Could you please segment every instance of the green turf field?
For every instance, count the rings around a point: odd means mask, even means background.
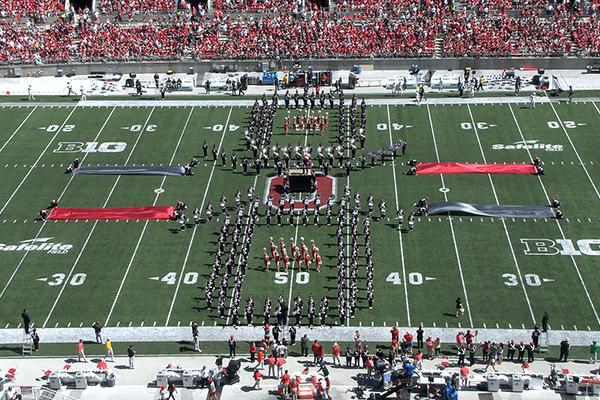
[[[404,136],[408,141],[407,155],[363,171],[353,170],[349,179],[352,191],[360,191],[364,203],[369,192],[387,201],[389,221],[372,222],[372,239],[375,264],[375,309],[366,309],[364,267],[360,273],[360,308],[349,324],[355,326],[409,325],[518,328],[531,326],[547,309],[553,328],[599,330],[600,284],[600,215],[599,104],[538,104],[535,110],[516,104],[377,106],[369,107],[366,149],[379,149]],[[218,199],[223,191],[231,204],[237,187],[243,192],[253,183],[262,197],[269,171],[256,178],[213,163],[211,157],[202,160],[193,177],[75,176],[64,174],[64,169],[75,156],[85,157],[82,165],[127,165],[184,163],[201,152],[202,141],[222,147],[229,156],[234,148],[241,159],[245,149],[243,134],[249,113],[248,107],[163,107],[157,102],[157,107],[137,107],[135,103],[100,107],[46,106],[0,107],[0,156],[0,244],[0,328],[14,328],[21,322],[20,313],[27,306],[36,325],[49,327],[88,326],[97,319],[109,326],[188,325],[193,319],[206,326],[230,322],[205,309],[203,288],[214,257],[216,235],[221,226]],[[265,226],[261,219],[254,236],[248,270],[242,290],[241,310],[250,293],[257,300],[256,313],[261,314],[264,296],[291,298],[330,295],[335,310],[337,291],[335,226]],[[215,208],[215,220],[180,232],[175,222],[36,221],[37,211],[56,198],[63,207],[129,207],[147,205],[172,205],[181,198],[192,208],[211,201]],[[437,216],[419,218],[413,232],[399,234],[393,217],[398,204],[408,211],[425,194],[433,202],[446,200],[482,204],[544,205],[550,196],[560,198],[566,219],[559,221]],[[263,271],[262,251],[270,237],[315,239],[325,262],[321,273],[277,275]],[[518,175],[448,175],[404,176],[409,157],[424,161],[503,162],[527,162],[536,154],[545,161],[545,177]],[[337,133],[337,112],[330,110],[330,132],[323,135],[283,135],[284,110],[278,113],[275,142],[292,144],[306,140],[315,147],[321,142],[334,141]],[[63,245],[58,254],[21,249],[33,239]],[[553,151],[505,148],[523,140],[552,145]],[[98,143],[86,146],[96,152],[56,152],[69,148],[63,142]],[[459,296],[465,300],[466,314],[458,321],[454,316],[454,300]],[[125,142],[121,152],[102,152],[102,143]],[[338,181],[338,195],[347,179],[339,168],[332,170]]]

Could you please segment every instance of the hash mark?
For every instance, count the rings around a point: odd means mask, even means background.
[[[68,322],[67,327],[68,328],[72,327],[71,326],[71,322]]]
[[[130,321],[128,326],[131,327],[132,325],[132,321]]]
[[[80,322],[79,328],[81,328],[83,326],[83,322]]]
[[[8,328],[10,324],[8,322],[5,327],[6,330]],[[588,328],[589,328],[589,327],[588,326]]]
[[[522,325],[522,329],[525,329],[525,325],[523,323]]]
[[[116,327],[119,327],[120,326],[120,322],[121,321],[117,322]]]
[[[512,325],[509,323],[508,325],[509,329],[512,329]]]
[[[140,326],[143,327],[144,325],[144,321],[142,321]]]
[[[54,327],[55,328],[57,328],[59,324],[57,323],[59,322],[57,322]]]
[[[484,330],[486,327],[487,329],[486,323],[483,323]]]

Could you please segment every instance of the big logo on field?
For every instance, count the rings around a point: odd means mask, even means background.
[[[519,241],[524,245],[524,253],[527,255],[546,255],[556,255],[577,256],[581,255],[596,256],[600,256],[600,239],[583,239],[577,240],[575,244],[571,239],[555,239],[555,240],[543,238],[523,238]]]
[[[321,208],[325,207],[330,196],[336,192],[336,180],[334,177],[322,175],[316,175],[317,187],[317,191],[310,194],[308,208],[313,210],[316,206],[315,203],[316,193],[319,193],[321,201]],[[284,192],[283,187],[283,176],[276,176],[267,179],[264,197],[264,201],[267,202],[267,197],[272,196],[273,207],[277,207]],[[303,209],[302,200],[306,194],[302,193],[295,193],[296,200],[297,200],[294,206],[294,210],[299,210]],[[290,206],[287,200],[284,205],[286,209]]]
[[[557,144],[550,144],[540,143],[539,140],[526,140],[522,141],[518,141],[511,144],[492,144],[492,150],[531,150],[554,151],[563,151],[563,145]]]
[[[0,252],[18,252],[39,251],[43,251],[49,254],[67,254],[74,246],[71,244],[66,244],[59,242],[54,242],[52,237],[48,237],[44,238],[37,238],[21,241],[17,244],[8,244],[0,243]]]
[[[59,142],[57,148],[52,151],[55,153],[93,153],[97,152],[106,153],[116,153],[124,151],[127,145],[125,142],[105,142],[101,143],[97,142]]]

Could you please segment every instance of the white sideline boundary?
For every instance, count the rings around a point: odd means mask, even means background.
[[[231,99],[225,96],[221,99],[213,100],[206,99],[188,100],[88,100],[74,104],[72,103],[40,103],[32,104],[10,103],[0,103],[0,105],[10,106],[33,107],[55,107],[59,106],[74,107],[105,107],[109,106],[126,107],[187,107],[191,106],[198,107],[248,107],[254,105],[254,98],[246,100],[236,99]],[[475,104],[522,104],[525,106],[529,104],[527,97],[481,97],[469,98],[446,97],[442,98],[429,98],[422,103],[433,105],[448,105],[452,104],[456,105]],[[382,97],[367,99],[370,105],[391,105],[418,106],[413,98]],[[600,98],[591,97],[589,98],[578,98],[572,103],[600,101]],[[539,96],[537,100],[538,104],[560,101]]]

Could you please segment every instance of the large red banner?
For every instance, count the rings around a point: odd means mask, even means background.
[[[471,164],[455,162],[446,162],[442,163],[421,163],[416,166],[417,174],[536,174],[537,170],[535,166],[531,164]]]
[[[168,219],[172,218],[175,208],[171,206],[147,206],[145,207],[117,208],[54,208],[50,213],[48,219],[53,220],[145,220]]]

